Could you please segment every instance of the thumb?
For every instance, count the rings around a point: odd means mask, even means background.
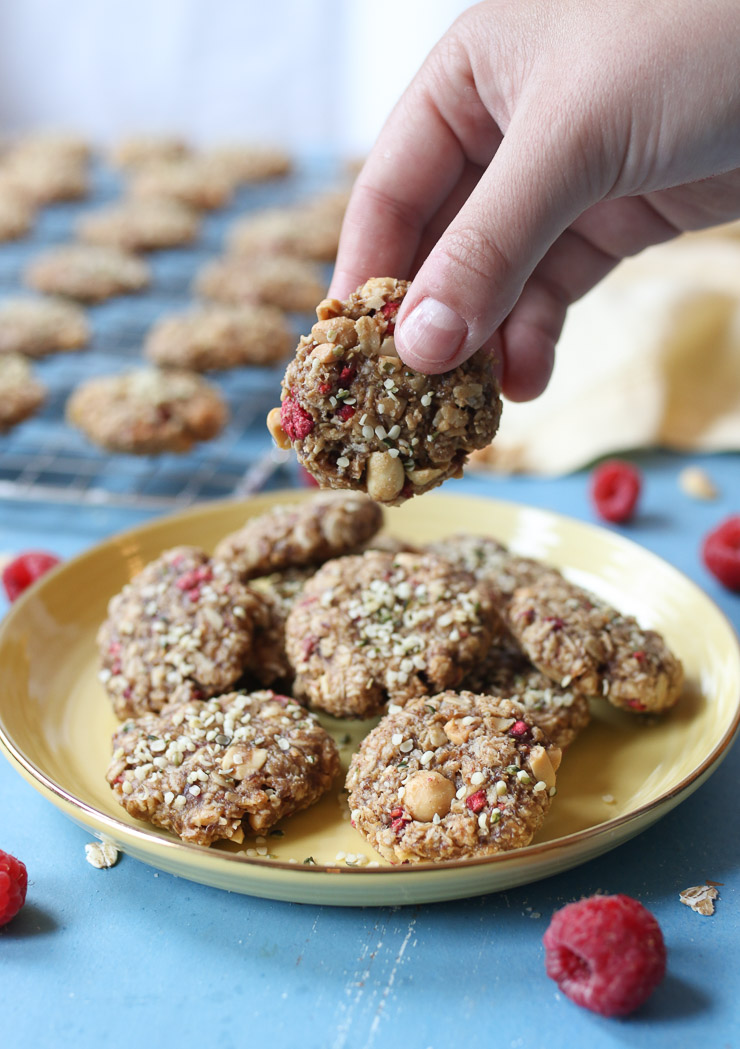
[[[395,339],[400,356],[413,369],[432,374],[450,370],[487,343],[516,303],[529,276],[552,243],[590,203],[581,152],[565,140],[555,144],[553,128],[534,136],[532,128],[541,128],[544,121],[519,116],[511,124],[491,162],[472,194],[429,254],[412,283],[398,317]]]

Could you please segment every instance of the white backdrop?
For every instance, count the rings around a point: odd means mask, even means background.
[[[0,0],[0,130],[13,132],[30,127],[63,127],[82,131],[97,140],[107,141],[124,131],[175,130],[201,142],[243,137],[272,141],[304,153],[333,150],[351,155],[368,149],[393,104],[439,36],[467,4],[459,0],[272,0],[268,4],[251,0]]]

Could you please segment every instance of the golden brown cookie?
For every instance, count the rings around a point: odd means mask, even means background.
[[[274,307],[255,304],[234,307],[214,306],[161,318],[148,333],[144,348],[145,356],[155,364],[166,367],[180,367],[196,371],[221,370],[250,365],[271,365],[285,359],[292,349],[294,339],[291,327],[283,312]]]
[[[136,256],[116,248],[93,245],[72,244],[49,250],[36,258],[25,271],[25,282],[36,290],[47,294],[63,296],[85,302],[96,303],[115,296],[137,292],[149,285],[150,273],[148,265]]]
[[[80,240],[89,244],[104,245],[128,251],[148,251],[176,247],[191,243],[197,238],[200,228],[200,219],[197,213],[176,201],[164,199],[158,200],[125,200],[115,205],[86,213],[78,224],[77,230]]]
[[[42,384],[35,379],[29,362],[19,354],[0,354],[0,433],[4,433],[36,412],[45,399],[46,391]]]
[[[90,331],[85,311],[76,304],[57,299],[30,296],[6,299],[0,302],[0,354],[17,353],[36,358],[59,352],[80,349],[89,342]]]
[[[93,378],[79,386],[70,397],[67,406],[67,419],[84,432],[91,441],[111,451],[133,454],[183,453],[188,451],[196,442],[209,440],[218,435],[228,420],[228,409],[219,391],[199,376],[188,372],[141,369],[117,375],[110,375]]]
[[[168,198],[198,210],[211,210],[220,208],[229,203],[233,193],[233,184],[217,167],[198,157],[187,157],[180,160],[153,162],[139,166],[132,173],[129,185],[129,192],[134,198],[155,199]]]
[[[266,303],[288,311],[304,312],[312,309],[319,298],[325,293],[326,283],[321,268],[312,262],[283,255],[264,255],[252,257],[223,257],[207,264],[197,276],[194,286],[196,294],[213,301],[231,305],[240,305],[252,303]]]

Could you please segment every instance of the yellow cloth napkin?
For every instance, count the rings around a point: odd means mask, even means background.
[[[555,475],[572,471],[605,454],[658,446],[685,451],[740,450],[740,227],[737,223],[656,246],[620,264],[604,281],[570,309],[558,348],[554,375],[545,393],[534,402],[505,404],[500,431],[492,445],[472,457],[473,468]]]

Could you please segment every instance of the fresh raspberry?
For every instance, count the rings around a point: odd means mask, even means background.
[[[281,404],[281,426],[291,441],[302,440],[311,433],[314,427],[314,421],[309,413],[291,397],[287,397]]]
[[[625,895],[596,895],[568,905],[555,912],[543,939],[547,974],[573,1002],[605,1016],[626,1015],[641,1005],[664,978],[666,966],[666,950],[660,927],[652,914],[637,901]]]
[[[4,925],[14,917],[24,905],[27,889],[27,870],[24,863],[0,849],[0,926]]]
[[[29,586],[53,567],[60,563],[60,559],[54,555],[45,552],[35,551],[30,551],[22,554],[5,566],[2,575],[3,584],[9,600],[13,601]]]
[[[707,534],[702,545],[702,555],[704,563],[711,573],[728,589],[740,591],[740,515],[733,515]]]
[[[640,494],[642,482],[639,470],[631,464],[621,460],[613,459],[600,464],[593,472],[591,478],[591,496],[596,510],[603,519],[615,523],[626,522],[633,514]]]

